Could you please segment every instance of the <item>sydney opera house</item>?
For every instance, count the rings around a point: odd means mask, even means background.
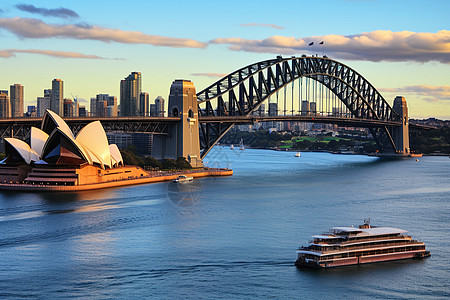
[[[147,172],[136,166],[124,166],[121,154],[116,144],[109,145],[104,129],[99,121],[91,122],[80,130],[75,136],[62,118],[54,112],[47,110],[42,120],[41,129],[32,127],[30,133],[30,144],[15,138],[5,138],[5,150],[6,158],[0,162],[0,183],[17,183],[29,185],[52,185],[75,186],[118,181],[128,179],[133,179],[148,176]]]

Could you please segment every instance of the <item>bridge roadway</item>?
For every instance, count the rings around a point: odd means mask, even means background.
[[[167,134],[167,128],[169,124],[179,122],[181,118],[175,117],[88,117],[66,118],[65,116],[64,120],[71,128],[75,134],[79,131],[86,125],[91,122],[99,120],[106,131],[142,132],[161,134]],[[42,118],[0,118],[0,138],[16,136],[14,137],[25,137],[28,133],[31,126],[39,128],[41,127]]]
[[[400,126],[402,122],[368,119],[362,119],[338,117],[334,116],[307,115],[297,115],[257,116],[252,115],[248,116],[199,116],[199,123],[246,124],[253,124],[257,122],[278,122],[283,121],[321,123],[328,124],[336,124],[340,126],[357,127],[367,127]],[[167,134],[168,124],[179,122],[181,118],[175,117],[83,117],[79,118],[63,118],[76,134],[84,126],[93,121],[99,120],[102,124],[106,131],[143,132],[159,134]],[[25,137],[32,126],[40,128],[42,120],[42,118],[14,118],[0,119],[0,138],[14,136]],[[434,127],[409,123],[409,126],[414,129],[433,129]]]

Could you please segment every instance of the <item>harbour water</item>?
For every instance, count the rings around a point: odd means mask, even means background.
[[[0,298],[63,298],[78,297],[100,299],[120,298],[189,299],[303,299],[448,299],[450,295],[450,204],[450,159],[446,157],[421,157],[418,162],[414,159],[386,161],[371,157],[322,153],[301,153],[301,157],[295,157],[294,153],[247,149],[242,151],[216,146],[204,161],[211,167],[231,167],[235,171],[233,177],[196,179],[193,183],[178,185],[169,182],[77,193],[0,193]],[[297,246],[308,244],[311,235],[321,233],[334,226],[358,225],[370,216],[373,225],[396,227],[408,230],[413,237],[426,243],[432,257],[422,260],[409,260],[322,270],[304,270],[294,267]]]

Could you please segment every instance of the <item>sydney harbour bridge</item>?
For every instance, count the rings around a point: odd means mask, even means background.
[[[64,118],[75,133],[94,119],[100,120],[106,131],[141,132],[153,133],[157,136],[161,136],[159,150],[155,154],[161,158],[173,156],[190,156],[203,159],[216,143],[235,125],[259,122],[278,122],[282,121],[333,124],[343,126],[367,128],[373,136],[380,153],[389,153],[399,155],[409,155],[409,128],[430,129],[425,126],[409,124],[406,102],[403,97],[396,97],[392,107],[371,83],[355,70],[340,62],[325,57],[304,56],[285,58],[280,56],[246,66],[231,73],[196,94],[192,83],[183,88],[183,82],[189,81],[176,80],[172,86],[168,107],[168,117]],[[26,137],[31,126],[39,126],[42,118],[18,118],[14,119],[0,119],[0,137]],[[201,153],[195,154],[191,147],[192,143],[198,143],[195,148],[201,149]],[[176,148],[167,151],[162,148]],[[175,82],[181,90],[176,90]]]

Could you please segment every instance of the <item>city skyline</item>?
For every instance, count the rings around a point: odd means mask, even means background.
[[[89,108],[89,99],[98,94],[120,95],[120,79],[133,72],[143,73],[142,90],[149,93],[151,99],[161,96],[167,99],[171,82],[180,78],[192,80],[198,92],[228,73],[257,61],[273,58],[277,55],[324,54],[355,69],[371,82],[392,106],[395,96],[403,95],[409,103],[410,117],[450,119],[450,88],[447,76],[450,70],[450,34],[446,12],[450,6],[447,1],[433,1],[425,6],[417,1],[342,1],[321,1],[324,8],[318,14],[317,5],[309,2],[284,1],[274,6],[272,2],[266,1],[244,3],[232,1],[225,7],[203,1],[194,1],[187,12],[181,1],[172,1],[171,5],[159,3],[138,3],[139,8],[120,6],[118,1],[96,2],[61,3],[56,1],[34,1],[30,3],[5,0],[0,11],[0,37],[3,42],[0,48],[0,62],[7,72],[0,73],[0,91],[14,84],[24,85],[24,106],[34,104],[55,77],[64,81],[64,93],[85,100],[79,103]],[[288,7],[299,8],[298,16],[292,16]],[[367,19],[367,12],[376,17]]]

